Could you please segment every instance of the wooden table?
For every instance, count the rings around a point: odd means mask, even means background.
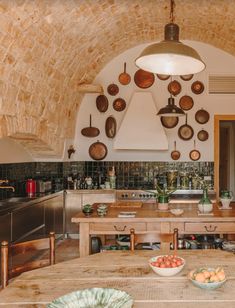
[[[161,254],[161,251],[140,251],[132,252],[128,251],[109,251],[56,264],[52,266],[32,271],[25,273],[11,281],[8,287],[0,292],[0,306],[7,307],[45,307],[47,303],[63,295],[80,289],[96,287],[103,287],[116,288],[128,292],[134,300],[134,308],[199,308],[235,308],[235,257],[233,253],[219,250],[180,250],[178,254],[186,260],[186,264],[183,270],[175,276],[171,277],[161,277],[154,273],[148,264],[149,258],[156,255]],[[212,267],[223,266],[228,280],[221,288],[211,291],[200,289],[196,287],[188,280],[187,275],[190,270],[203,266],[208,266]]]
[[[205,215],[198,215],[197,204],[175,204],[170,207],[173,208],[184,208],[184,213],[180,216],[175,216],[169,212],[171,211],[165,212],[156,210],[156,204],[145,204],[140,208],[131,208],[129,207],[123,208],[110,207],[116,203],[109,204],[108,215],[101,217],[97,216],[96,211],[89,217],[85,217],[83,213],[79,213],[72,218],[72,222],[79,224],[80,239],[79,243],[80,255],[81,257],[89,255],[90,251],[90,235],[125,234],[129,234],[131,228],[133,228],[140,233],[156,232],[157,233],[168,233],[173,232],[174,228],[178,228],[180,234],[235,234],[235,207],[233,206],[232,210],[219,210],[219,204],[213,204],[213,213]],[[120,211],[136,211],[136,217],[132,218],[119,218],[118,215]]]

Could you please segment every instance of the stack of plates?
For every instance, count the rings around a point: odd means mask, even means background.
[[[224,250],[231,251],[235,251],[235,241],[224,241],[222,244],[223,251]]]

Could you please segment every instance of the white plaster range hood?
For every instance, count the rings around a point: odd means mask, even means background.
[[[168,150],[168,142],[166,134],[160,120],[160,117],[156,116],[157,112],[156,105],[152,96],[151,92],[135,92],[132,97],[128,107],[114,141],[114,149],[139,150]]]

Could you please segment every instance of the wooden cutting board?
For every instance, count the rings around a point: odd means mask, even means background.
[[[116,202],[111,204],[110,207],[121,208],[129,207],[136,208],[141,208],[142,206],[142,202],[136,202],[138,201],[134,202],[136,201],[128,202],[129,201],[123,202],[123,201],[121,202]]]

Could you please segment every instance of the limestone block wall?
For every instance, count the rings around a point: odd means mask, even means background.
[[[22,145],[35,157],[62,157],[65,139],[74,137],[75,120],[83,94],[79,94],[77,90],[78,85],[85,82],[91,82],[100,71],[110,60],[126,50],[137,45],[162,39],[164,26],[169,20],[169,0],[89,0],[55,0],[51,1],[43,0],[0,0],[0,137],[9,137],[13,138]],[[175,18],[181,29],[180,39],[194,40],[211,44],[235,55],[235,38],[234,34],[235,24],[235,2],[224,0],[191,1],[185,0],[176,0]]]

